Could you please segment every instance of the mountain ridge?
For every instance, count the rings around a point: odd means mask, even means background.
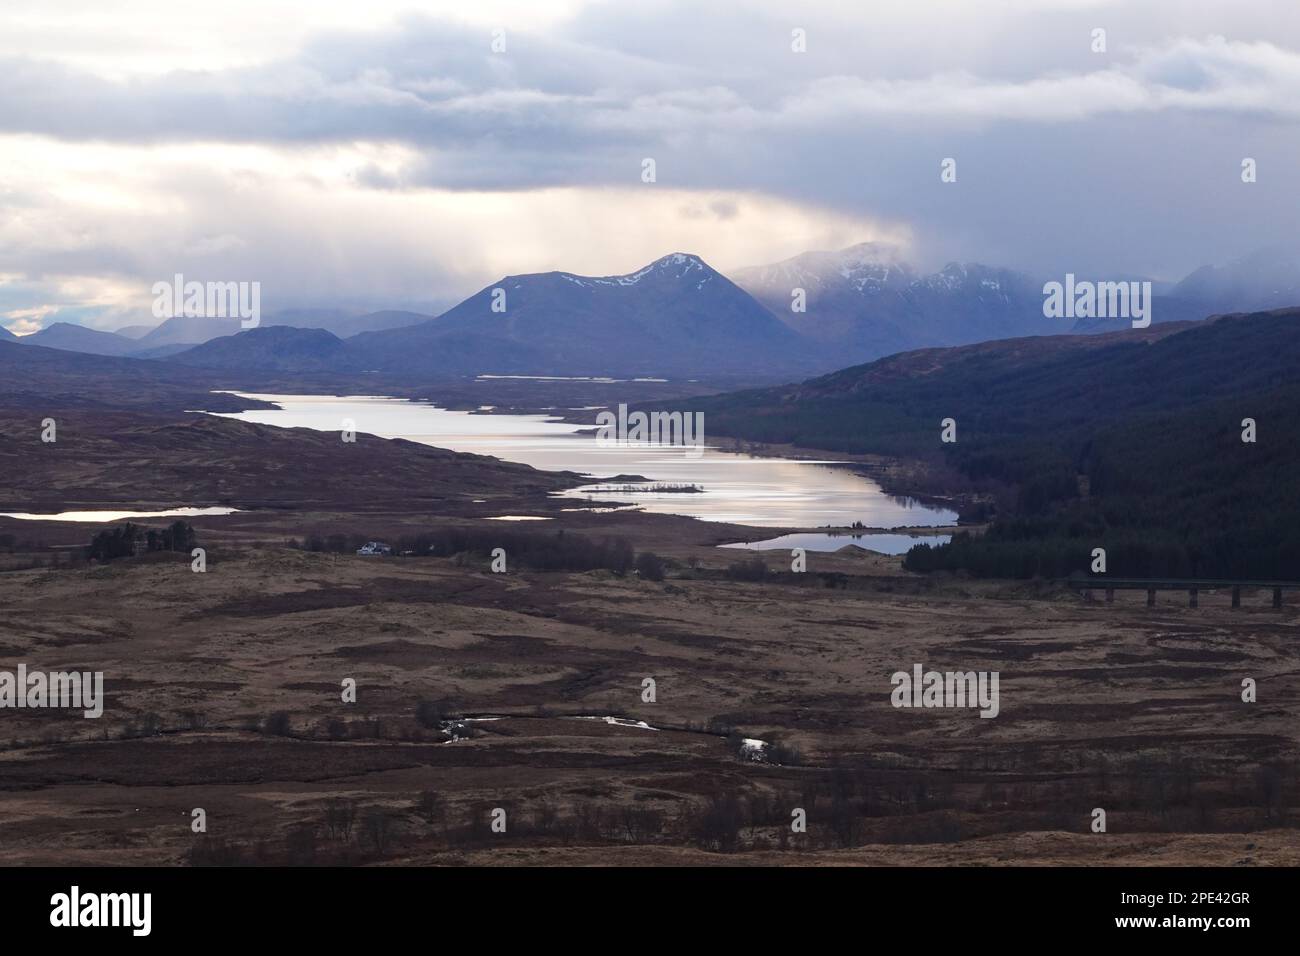
[[[479,374],[656,377],[730,382],[775,383],[906,352],[1031,336],[1108,333],[1124,322],[1113,319],[1051,319],[1044,316],[1042,284],[1023,273],[976,263],[949,263],[936,272],[922,273],[906,262],[899,247],[880,243],[861,243],[838,250],[808,251],[771,264],[735,270],[728,278],[695,254],[674,251],[626,274],[591,276],[561,270],[505,275],[436,317],[397,309],[358,314],[344,309],[294,309],[262,318],[261,328],[328,329],[345,347],[312,336],[259,336],[181,359],[182,365],[201,360],[220,367],[322,372],[377,372],[408,378],[462,378]],[[1199,319],[1215,312],[1246,311],[1250,301],[1300,302],[1300,268],[1290,251],[1273,248],[1215,267],[1202,267],[1175,285],[1153,282],[1152,322],[1159,324]],[[155,359],[184,355],[199,345],[245,332],[239,319],[173,317],[144,332],[129,326],[134,337],[59,323],[18,341],[96,354]],[[792,292],[803,289],[806,311],[792,311]],[[286,350],[278,359],[266,350]]]
[[[57,322],[23,338],[24,344],[35,345],[90,354],[121,357],[138,350],[139,344],[135,340],[114,332],[106,332],[67,322]]]
[[[492,367],[469,368],[441,362],[444,371],[504,374],[613,374],[694,377],[715,372],[745,372],[778,376],[789,368],[826,366],[823,358],[743,290],[695,255],[673,252],[624,275],[588,276],[559,271],[505,276],[429,322],[385,332],[365,333],[348,340],[366,360],[367,367],[408,370],[444,340],[457,341],[463,348],[475,342],[499,344],[508,351],[488,358]]]
[[[921,274],[905,261],[895,247],[877,243],[863,243],[835,251],[810,251],[770,265],[735,270],[734,279],[792,329],[834,349],[850,364],[916,348],[949,346],[1019,335],[1067,332],[1067,324],[1043,317],[1041,285],[1024,273],[973,263],[950,262],[937,272]],[[796,312],[791,308],[797,288],[804,290],[804,312]]]

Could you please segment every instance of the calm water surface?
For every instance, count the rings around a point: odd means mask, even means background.
[[[67,511],[56,513],[0,513],[0,517],[5,517],[26,520],[54,520],[93,523],[112,522],[137,518],[164,517],[188,517],[210,515],[225,515],[236,513],[236,509],[225,507],[196,508],[192,507],[180,507],[174,509],[158,511]]]
[[[637,504],[646,511],[761,526],[813,527],[849,525],[857,521],[869,527],[938,526],[955,523],[956,513],[884,493],[875,482],[832,463],[763,458],[706,448],[701,457],[692,458],[680,447],[641,445],[612,447],[598,444],[591,434],[578,434],[580,427],[543,415],[499,415],[452,411],[427,404],[379,396],[321,396],[236,393],[276,403],[278,408],[229,413],[222,416],[274,426],[340,431],[349,418],[357,432],[404,439],[461,452],[489,455],[547,470],[572,471],[593,476],[592,486],[619,474],[641,475],[654,484],[694,484],[705,489],[700,493],[625,490],[592,492],[590,488],[569,489],[561,496]]]
[[[917,535],[894,533],[835,534],[815,533],[795,533],[753,542],[740,542],[719,546],[726,548],[758,550],[786,550],[801,548],[807,551],[833,552],[850,545],[855,545],[864,549],[889,555],[904,554],[917,544],[947,544],[952,536],[945,534]]]

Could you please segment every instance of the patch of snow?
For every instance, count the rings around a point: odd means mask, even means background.
[[[676,267],[684,267],[676,276],[680,278],[695,270],[704,271],[704,263],[696,257],[680,253],[675,253],[662,258],[633,273],[620,276],[613,276],[588,279],[591,283],[609,286],[634,286],[643,278],[652,273]],[[706,276],[705,281],[712,277]]]
[[[753,761],[761,762],[766,760],[766,752],[769,745],[766,741],[754,738],[742,738],[741,753],[742,758]]]
[[[577,716],[568,719],[589,720],[599,720],[610,725],[637,728],[659,732],[659,728],[655,728],[643,721],[634,721],[629,719],[610,716]]]

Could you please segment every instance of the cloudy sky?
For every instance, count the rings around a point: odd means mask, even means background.
[[[922,268],[962,259],[1050,274],[1147,275],[1168,280],[1273,243],[1291,241],[1300,212],[1300,11],[1294,0],[850,0],[801,3],[764,0],[540,0],[456,2],[220,0],[4,0],[0,20],[0,323],[22,333],[61,319],[109,329],[150,319],[151,284],[179,272],[189,279],[261,281],[263,307],[430,308],[459,299],[505,274],[561,269],[588,274],[626,273],[669,251],[697,252],[722,271],[870,240],[896,243]],[[1257,160],[1258,182],[1241,182],[1242,158]],[[957,182],[940,182],[940,162],[956,159]],[[642,182],[643,159],[655,159],[656,183]],[[806,53],[792,50],[793,30],[805,31]],[[1106,52],[1093,52],[1095,29],[1105,29]]]

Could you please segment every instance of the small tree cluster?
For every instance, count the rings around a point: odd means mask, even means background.
[[[189,523],[179,520],[163,529],[146,529],[130,522],[118,528],[102,530],[94,536],[87,550],[87,558],[104,562],[119,558],[135,556],[142,545],[149,552],[189,552],[196,546],[195,531]]]

